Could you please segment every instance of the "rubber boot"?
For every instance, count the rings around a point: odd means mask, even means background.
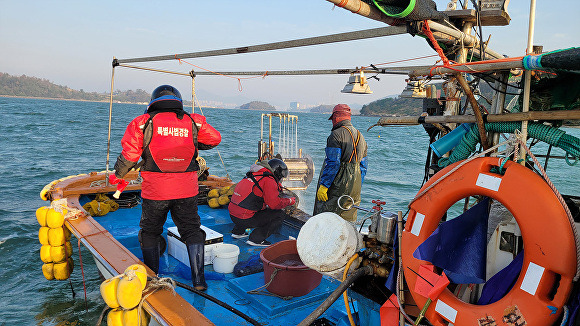
[[[192,276],[192,281],[193,285],[196,290],[205,291],[208,287],[205,280],[204,269],[204,243],[188,244],[187,247]]]
[[[159,265],[160,255],[159,246],[155,247],[145,248],[141,247],[141,250],[143,254],[143,262],[156,274],[158,273]]]

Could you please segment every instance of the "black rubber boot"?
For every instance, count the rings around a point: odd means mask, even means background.
[[[143,254],[143,261],[156,275],[158,272],[159,267],[160,253],[159,246],[154,247],[146,248],[141,247],[141,250]]]
[[[208,287],[205,280],[204,269],[204,243],[194,244],[187,245],[187,247],[192,276],[192,281],[193,285],[196,290],[205,291]]]

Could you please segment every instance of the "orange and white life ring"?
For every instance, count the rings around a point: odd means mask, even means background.
[[[524,259],[521,272],[513,288],[502,299],[487,305],[476,305],[463,302],[447,289],[430,305],[425,316],[434,325],[446,325],[450,322],[457,326],[464,325],[511,325],[509,318],[517,318],[520,322],[513,325],[522,325],[521,321],[526,320],[528,325],[552,325],[562,313],[562,308],[570,294],[576,270],[576,255],[574,235],[565,211],[552,190],[541,177],[517,163],[509,161],[503,166],[507,171],[502,175],[491,172],[492,167],[497,167],[500,163],[498,158],[483,157],[467,163],[438,183],[411,204],[408,218],[402,237],[402,260],[406,281],[413,297],[419,308],[423,307],[428,299],[413,291],[418,277],[413,271],[418,271],[420,266],[431,263],[413,258],[413,253],[420,244],[427,239],[438,226],[444,213],[455,203],[464,198],[475,195],[482,195],[490,197],[500,202],[513,214],[521,230],[524,246]],[[442,170],[427,182],[421,190],[425,189],[460,163],[459,162]]]

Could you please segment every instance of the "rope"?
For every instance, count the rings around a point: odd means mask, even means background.
[[[181,59],[175,53],[175,58],[180,64],[185,63],[190,65],[213,74],[229,78],[236,79],[237,79],[238,83],[238,89],[240,92],[243,90],[241,80],[244,79],[264,78],[269,75],[268,74],[268,70],[262,74],[257,76],[243,77],[235,77],[230,75],[224,74],[207,69],[193,64]]]
[[[413,202],[414,202],[421,197],[426,193],[432,188],[447,177],[466,164],[475,159],[483,156],[488,153],[493,151],[501,146],[508,144],[513,144],[515,141],[512,136],[511,138],[490,148],[486,150],[463,161],[455,167],[449,171],[426,188],[415,196],[408,205],[409,209]]]
[[[429,26],[428,20],[424,20],[423,28],[423,32],[428,38],[432,44],[434,48],[439,55],[443,62],[445,67],[449,68],[450,67],[450,63],[448,59],[445,55],[443,51],[436,40]]]
[[[201,113],[201,115],[206,116],[203,112],[202,108],[196,96],[195,89],[195,81],[194,83],[195,75],[193,74],[193,70],[192,69],[192,74],[190,75],[192,78],[192,114],[194,111],[195,105],[196,103]],[[228,171],[226,167],[223,159],[219,150],[219,148],[216,148],[219,158],[224,169],[226,173],[226,178],[231,181],[231,178]]]
[[[283,270],[278,268],[274,267],[274,271],[271,273],[269,282],[264,285],[257,288],[253,290],[247,291],[248,294],[256,294],[263,295],[272,296],[280,298],[284,300],[289,300],[293,298],[293,296],[282,296],[272,293],[266,291],[262,291],[262,289],[264,289],[268,287],[273,281],[278,272],[278,271]]]
[[[519,132],[518,133],[517,141],[526,152],[532,159],[540,171],[542,176],[546,182],[550,187],[558,199],[565,211],[571,226],[574,235],[576,247],[576,255],[577,263],[576,274],[573,281],[577,281],[580,277],[580,238],[577,230],[575,224],[574,220],[568,206],[563,198],[555,186],[550,180],[548,176],[542,166],[526,144],[526,142],[521,139]]]

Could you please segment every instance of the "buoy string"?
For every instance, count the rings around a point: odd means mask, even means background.
[[[83,282],[83,286],[85,302],[85,307],[87,314],[88,312],[87,294],[85,278],[84,273],[84,268],[82,260],[81,249],[81,238],[78,238],[78,246],[79,258],[79,262],[81,270],[82,278]]]

